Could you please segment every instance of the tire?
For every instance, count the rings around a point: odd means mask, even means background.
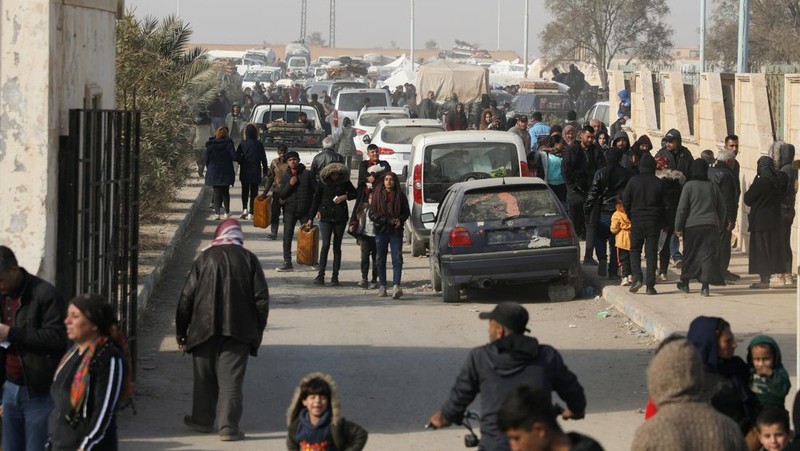
[[[441,277],[442,291],[442,298],[445,303],[452,303],[460,301],[460,290],[458,286],[451,284],[449,280],[445,277]]]
[[[442,291],[442,282],[440,274],[438,273],[436,269],[432,258],[430,258],[430,269],[431,281],[432,287],[435,292],[439,292]]]
[[[424,241],[420,239],[416,238],[415,232],[411,232],[411,254],[413,257],[424,256],[426,251],[426,246]]]
[[[575,295],[574,299],[579,299],[583,297],[583,281],[582,272],[579,270],[576,276],[572,277],[569,282],[574,289]]]

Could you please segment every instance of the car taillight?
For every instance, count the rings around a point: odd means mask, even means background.
[[[460,227],[455,227],[450,231],[449,238],[449,246],[451,247],[468,246],[472,245],[471,237],[467,229]]]
[[[572,227],[570,221],[567,219],[562,219],[555,222],[553,226],[551,235],[552,239],[568,239],[572,237]]]
[[[339,118],[338,110],[334,110],[333,115],[333,126],[337,128],[338,128],[338,124]]]
[[[422,165],[418,164],[414,166],[413,175],[413,196],[415,204],[422,204],[422,173],[421,175]]]
[[[366,130],[361,129],[357,128],[354,129],[357,135],[361,135],[366,134]]]
[[[357,149],[356,148],[356,152],[358,155],[362,155],[363,154],[361,150]]]
[[[526,177],[530,175],[528,165],[526,161],[520,161],[520,168],[521,176]]]
[[[394,150],[390,148],[379,147],[379,154],[382,155],[392,155],[394,154]]]

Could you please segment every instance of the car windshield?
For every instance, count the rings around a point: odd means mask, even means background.
[[[358,92],[352,93],[341,93],[339,97],[339,102],[338,109],[342,111],[359,111],[363,106],[363,102],[365,98],[370,98],[370,107],[383,106],[387,106],[387,96],[385,92],[368,92],[364,93]]]
[[[260,71],[256,72],[247,72],[244,76],[243,81],[252,82],[267,82],[273,80],[273,71]]]
[[[403,113],[386,113],[370,114],[364,113],[359,117],[359,121],[360,125],[373,127],[377,125],[380,120],[385,119],[408,119],[408,115]]]
[[[306,66],[306,61],[302,58],[291,58],[289,61],[289,67],[302,67]]]
[[[417,136],[425,133],[440,132],[445,130],[441,127],[427,126],[386,126],[381,132],[380,138],[382,142],[393,144],[403,144],[410,145]]]
[[[518,113],[525,113],[531,111],[566,111],[571,109],[568,96],[561,94],[528,94],[526,95],[518,95],[512,102],[512,110]]]
[[[512,176],[520,176],[520,169],[516,145],[511,143],[474,142],[470,143],[452,143],[428,146],[424,151],[423,184],[424,202],[439,203],[447,189],[454,183],[474,178],[482,178]]]
[[[289,123],[297,122],[299,113],[297,110],[284,110],[277,106],[275,109],[271,109],[267,108],[262,111],[258,112],[258,117],[255,118],[254,122],[258,123],[267,124],[274,121],[279,120]],[[315,123],[317,122],[317,115],[314,107],[310,106],[301,110],[306,113],[308,120]]]
[[[515,187],[508,189],[485,191],[473,191],[465,194],[459,216],[459,222],[466,223],[485,221],[505,221],[511,218],[531,218],[555,216],[560,214],[558,207],[549,192],[545,185],[532,185],[531,186]]]

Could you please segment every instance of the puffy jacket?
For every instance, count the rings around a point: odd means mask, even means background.
[[[348,222],[348,205],[346,201],[337,204],[333,202],[334,197],[346,195],[348,200],[352,200],[356,198],[356,190],[352,183],[349,179],[350,171],[345,165],[338,163],[334,163],[325,167],[320,174],[320,180],[314,193],[308,217],[313,219],[319,211],[321,221],[339,224]],[[332,180],[332,174],[338,174],[336,181]]]
[[[255,356],[261,343],[269,312],[269,292],[262,268],[257,256],[240,245],[228,244],[209,247],[194,261],[181,294],[176,313],[176,337],[186,337],[187,352],[191,353],[194,348],[215,336],[227,336],[250,345],[250,354]]]
[[[269,164],[266,157],[266,153],[263,145],[258,139],[256,126],[249,124],[245,128],[246,139],[239,144],[237,151],[238,162],[240,163],[240,172],[239,176],[242,183],[255,184],[261,184],[264,175],[269,171]]]
[[[304,164],[298,164],[296,169],[297,173],[298,181],[295,185],[291,185],[289,182],[293,175],[291,169],[288,169],[283,175],[281,182],[280,199],[284,201],[284,207],[285,211],[289,212],[306,214],[309,210],[313,195],[314,186],[315,186],[311,173],[305,169]]]
[[[345,158],[341,155],[337,153],[332,149],[325,149],[314,157],[311,164],[311,173],[312,179],[315,183],[319,181],[319,175],[321,170],[328,165],[334,163],[345,163]]]
[[[20,356],[26,386],[32,397],[46,395],[49,391],[56,368],[67,347],[66,329],[64,323],[66,315],[66,304],[53,285],[25,271],[23,285],[19,295],[20,299],[20,306],[15,316],[15,325],[9,331],[8,340]],[[0,348],[0,357],[5,363],[6,349]],[[0,368],[5,380],[5,368],[3,364]]]
[[[231,138],[223,138],[219,139],[211,137],[206,143],[206,150],[205,159],[206,165],[205,186],[232,186],[235,181],[235,175],[233,163],[236,159],[236,149]]]
[[[666,147],[662,147],[657,153],[655,157],[656,159],[660,156],[664,156],[667,160],[668,168],[680,171],[688,180],[689,174],[689,169],[694,159],[691,153],[686,147],[682,146],[682,138],[680,132],[675,129],[670,129],[665,137],[673,137],[676,141],[678,147],[675,153],[669,151]]]
[[[739,201],[736,189],[735,177],[732,171],[725,162],[718,161],[714,166],[709,168],[708,174],[709,180],[715,183],[719,188],[725,202],[727,219],[728,223],[736,223]]]
[[[630,251],[631,245],[630,241],[631,229],[631,222],[630,220],[624,211],[618,209],[612,216],[611,219],[610,229],[611,233],[615,235],[615,245],[617,248]]]
[[[606,167],[598,171],[595,175],[585,203],[585,214],[587,218],[596,218],[597,214],[603,213],[612,214],[616,209],[616,202],[617,196],[623,192],[628,182],[634,174],[631,170],[623,167],[619,164],[622,153],[619,149],[613,148],[608,150],[606,156],[608,163]]]

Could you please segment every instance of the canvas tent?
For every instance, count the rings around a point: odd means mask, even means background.
[[[421,101],[428,91],[433,91],[438,102],[444,102],[451,93],[456,93],[460,102],[468,103],[480,101],[482,94],[489,94],[488,71],[485,67],[460,64],[445,60],[438,60],[431,63],[421,66],[417,73],[415,85],[417,89],[417,102]]]

